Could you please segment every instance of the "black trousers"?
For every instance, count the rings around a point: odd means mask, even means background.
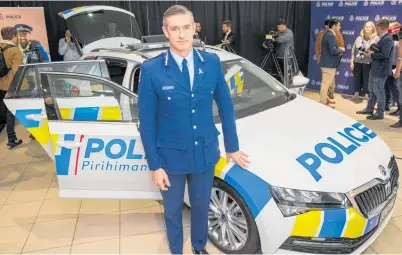
[[[354,76],[355,92],[360,94],[358,95],[363,96],[364,96],[370,92],[368,90],[369,76],[371,65],[369,64],[363,64],[354,62],[354,68],[353,72]]]
[[[7,129],[8,139],[9,141],[13,141],[17,139],[15,131],[15,117],[7,108],[4,102],[4,98],[6,94],[6,91],[0,90],[0,126],[1,130],[4,125],[7,125]]]
[[[395,80],[393,76],[389,76],[387,79],[385,86],[386,105],[386,107],[389,107],[391,103],[391,95],[392,97],[392,101],[397,103],[397,104],[399,108],[399,95],[401,92],[398,87],[397,80]]]

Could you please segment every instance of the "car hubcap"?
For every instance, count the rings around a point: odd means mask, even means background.
[[[211,199],[209,208],[208,223],[208,232],[211,239],[217,244],[223,248],[232,251],[241,249],[246,244],[248,237],[248,228],[246,219],[244,214],[240,207],[232,197],[225,192],[216,188],[212,188]]]

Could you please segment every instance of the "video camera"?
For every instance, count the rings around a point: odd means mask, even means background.
[[[264,48],[270,50],[268,51],[273,51],[275,50],[275,46],[276,42],[273,40],[277,38],[278,34],[278,32],[274,31],[270,31],[266,36],[265,34],[265,38],[262,45]]]

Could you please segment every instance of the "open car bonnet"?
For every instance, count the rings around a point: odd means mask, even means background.
[[[376,178],[384,179],[379,170],[380,165],[387,168],[392,155],[388,146],[371,130],[363,124],[345,115],[302,96],[298,96],[296,99],[283,105],[236,121],[241,150],[250,155],[250,170],[271,185],[287,188],[328,192],[348,192]],[[222,135],[219,142],[223,144]]]
[[[134,14],[123,9],[109,6],[84,6],[82,7],[78,7],[59,13],[59,15],[66,20],[67,26],[83,54],[85,54],[95,49],[104,48],[125,48],[127,45],[135,43],[140,43],[141,34],[136,20]]]

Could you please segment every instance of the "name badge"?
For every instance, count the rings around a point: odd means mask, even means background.
[[[174,86],[164,86],[163,85],[162,90],[173,90],[174,88]]]

